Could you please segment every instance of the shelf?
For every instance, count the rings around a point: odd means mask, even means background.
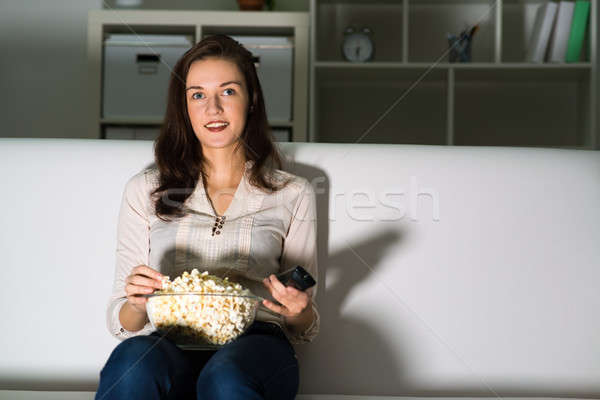
[[[291,121],[281,121],[271,120],[273,121],[269,121],[269,126],[274,127],[293,127],[293,122]]]
[[[378,61],[402,61],[402,54],[403,32],[402,25],[404,8],[402,1],[385,2],[374,7],[368,2],[351,2],[347,3],[333,2],[319,2],[317,7],[316,22],[320,28],[317,34],[316,47],[317,59],[331,61],[343,61],[342,52],[343,32],[348,26],[363,27],[370,27],[373,33],[372,37],[374,44],[374,59]]]
[[[502,50],[502,61],[517,62],[525,60],[526,51],[531,38],[533,27],[539,7],[547,2],[547,0],[503,0],[503,7]],[[591,23],[588,23],[588,29],[583,46],[582,55],[580,61],[585,61],[586,57],[589,57],[588,50],[590,35],[590,27]]]
[[[143,23],[139,23],[130,25],[119,22],[109,23],[103,25],[103,35],[105,39],[108,34],[125,34],[148,35],[150,34],[155,35],[178,35],[195,36],[195,26],[186,24],[150,25]]]
[[[331,4],[344,5],[358,5],[362,4],[369,5],[373,6],[373,2],[377,5],[395,5],[402,4],[402,0],[376,0],[378,1],[370,0],[318,0],[318,5],[326,4],[333,5]],[[442,5],[451,4],[464,4],[476,4],[489,3],[495,0],[408,0],[409,5],[418,4]]]
[[[153,126],[162,125],[163,121],[163,117],[114,117],[112,118],[101,118],[100,123],[104,125],[144,125]],[[272,127],[293,127],[293,121],[275,121],[269,121],[269,125]]]
[[[322,5],[342,5],[346,6],[351,5],[368,5],[372,6],[374,0],[317,0],[319,6]],[[378,0],[376,5],[398,5],[398,4],[402,5],[402,0]]]
[[[206,24],[202,26],[202,36],[203,38],[210,35],[220,34],[224,34],[232,36],[238,35],[259,36],[288,36],[293,37],[294,33],[293,27],[285,27],[275,26],[271,27],[267,26],[245,26],[227,25],[224,23],[217,25]]]
[[[556,81],[567,82],[585,81],[589,83],[591,78],[591,69],[588,67],[574,68],[566,67],[545,67],[537,68],[529,67],[521,68],[517,67],[505,68],[494,68],[490,68],[456,69],[456,79],[465,79],[483,81],[491,81],[500,82],[507,81],[527,85],[528,82],[541,82],[550,86]]]
[[[586,146],[585,138],[587,115],[587,108],[581,106],[589,88],[589,84],[572,81],[548,80],[540,81],[530,80],[518,81],[511,79],[500,80],[492,73],[478,79],[457,73],[455,77],[454,102],[455,113],[454,122],[454,145],[532,146],[577,147]]]
[[[160,132],[160,128],[157,126],[152,126],[146,125],[142,126],[138,125],[104,125],[101,129],[101,138],[106,139],[120,140],[124,139],[129,140],[155,140],[158,136]]]
[[[133,125],[161,125],[163,122],[163,117],[113,117],[109,118],[101,118],[100,121],[101,124],[124,125],[130,124]]]
[[[316,70],[315,85],[317,102],[316,107],[318,114],[328,116],[324,118],[317,118],[318,123],[319,141],[333,143],[400,143],[441,145],[446,144],[447,88],[445,71],[439,70],[432,71],[420,80],[417,86],[412,84],[424,71],[419,69],[370,69],[364,70],[348,68],[325,68]]]
[[[424,74],[430,79],[438,80],[443,79],[448,79],[448,70],[454,70],[458,77],[465,79],[496,81],[509,80],[517,82],[532,81],[589,81],[592,70],[590,63],[565,64],[500,63],[390,63],[381,62],[373,63],[327,62],[316,62],[315,66],[316,76],[324,80],[338,81],[349,80],[360,80],[375,84],[383,81],[410,80],[418,78]]]
[[[449,47],[447,37],[448,33],[458,34],[466,28],[479,24],[479,29],[474,35],[472,47],[472,62],[493,62],[495,55],[495,41],[496,9],[486,1],[423,1],[409,1],[408,62],[430,62],[438,60],[448,61]]]
[[[541,64],[517,62],[509,63],[495,63],[491,62],[483,63],[453,63],[441,62],[443,63],[411,62],[407,63],[401,62],[372,62],[358,63],[342,61],[332,62],[334,61],[318,61],[313,64],[317,68],[349,68],[364,69],[395,68],[402,69],[428,68],[447,69],[451,68],[458,69],[532,69],[551,70],[556,69],[560,70],[569,69],[574,69],[589,70],[592,66],[590,62],[572,63],[545,63]]]
[[[421,66],[404,67],[400,68],[390,67],[358,68],[349,68],[345,66],[332,66],[325,68],[318,68],[315,75],[318,83],[332,82],[359,81],[364,85],[374,85],[391,81],[403,80],[408,81],[418,78],[425,73],[428,80],[445,80],[448,72],[441,68],[435,68],[429,71]]]
[[[277,135],[289,137],[293,141],[307,141],[308,101],[309,65],[308,61],[310,18],[309,13],[293,11],[288,12],[188,10],[91,10],[88,15],[88,61],[90,74],[91,98],[89,110],[90,132],[94,132],[97,137],[105,137],[108,129],[109,135],[122,136],[141,135],[145,138],[150,136],[146,131],[155,130],[163,124],[164,106],[155,110],[145,106],[140,110],[128,110],[117,108],[116,112],[107,112],[103,107],[103,99],[107,99],[103,92],[104,77],[107,69],[103,66],[106,59],[104,41],[108,35],[117,33],[138,34],[170,34],[185,35],[193,38],[192,43],[199,41],[204,35],[221,33],[233,36],[237,35],[289,37],[293,43],[293,53],[291,71],[291,108],[289,116],[273,114],[271,118],[279,118],[269,122],[272,129],[277,131]],[[152,92],[153,96],[167,98],[159,94]]]
[[[525,55],[538,8],[550,0],[380,0],[364,1],[336,0],[310,0],[313,25],[312,40],[316,48],[312,53],[311,108],[311,139],[315,141],[336,142],[354,142],[397,98],[402,98],[396,109],[384,118],[373,132],[359,142],[403,143],[438,143],[452,145],[486,145],[594,149],[600,141],[597,130],[597,63],[596,46],[597,0],[591,0],[591,12],[583,54],[578,63],[525,63]],[[380,23],[374,26],[375,59],[364,64],[344,61],[339,53],[344,25],[362,22],[377,13],[380,17]],[[473,40],[472,63],[449,63],[447,33],[458,33],[476,24],[481,25]]]
[[[433,6],[446,5],[475,5],[473,4],[480,5],[484,4],[489,5],[493,5],[495,2],[495,0],[409,0],[409,6],[418,5],[429,5]]]

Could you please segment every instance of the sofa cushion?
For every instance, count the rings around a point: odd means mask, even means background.
[[[300,393],[375,395],[448,395],[495,396],[499,393],[584,396],[600,393],[600,322],[597,317],[600,301],[596,283],[600,281],[600,152],[547,149],[288,143],[281,146],[290,161],[288,169],[311,180],[317,193],[319,224],[319,291],[316,299],[322,317],[321,332],[312,344],[295,346],[301,363]],[[49,139],[0,139],[0,167],[4,188],[0,203],[3,212],[1,233],[3,330],[0,346],[0,389],[65,390],[96,390],[99,371],[118,342],[106,329],[105,312],[114,273],[117,216],[125,181],[153,162],[152,142]]]

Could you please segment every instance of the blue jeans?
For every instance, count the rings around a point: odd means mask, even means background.
[[[150,335],[140,335],[125,340],[116,346],[100,373],[100,380],[95,400],[124,399],[168,399],[253,400],[264,399],[293,400],[297,394],[299,382],[299,366],[294,349],[281,330],[277,325],[256,320],[243,335],[216,351],[200,351],[182,350],[168,339],[155,332]]]

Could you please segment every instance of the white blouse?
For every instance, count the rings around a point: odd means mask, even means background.
[[[158,169],[148,169],[133,176],[126,184],[119,214],[117,236],[116,264],[113,288],[107,309],[107,325],[110,332],[120,340],[139,335],[147,335],[154,331],[149,321],[141,330],[134,332],[124,329],[119,320],[120,309],[126,301],[125,280],[135,266],[146,265],[173,279],[186,271],[190,272],[194,268],[240,283],[256,295],[274,300],[261,280],[272,274],[288,270],[300,264],[317,280],[316,209],[315,193],[308,180],[281,170],[276,170],[275,179],[293,179],[284,189],[267,194],[249,183],[249,170],[253,161],[246,161],[244,173],[229,207],[225,213],[225,220],[219,234],[212,234],[216,216],[201,179],[184,205],[189,212],[186,216],[171,222],[164,222],[155,215],[150,193],[158,186]],[[312,307],[316,317],[313,323],[305,332],[294,334],[287,329],[282,316],[269,310],[261,304],[255,320],[273,322],[282,328],[291,343],[295,344],[311,342],[319,332],[320,318],[315,301],[318,283],[311,290]]]

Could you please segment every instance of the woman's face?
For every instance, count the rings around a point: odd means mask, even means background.
[[[243,75],[236,64],[227,60],[216,58],[208,58],[194,61],[191,66],[186,81],[186,96],[187,110],[193,129],[203,148],[221,148],[234,145],[239,139],[245,127],[247,111],[249,105],[248,92]]]

